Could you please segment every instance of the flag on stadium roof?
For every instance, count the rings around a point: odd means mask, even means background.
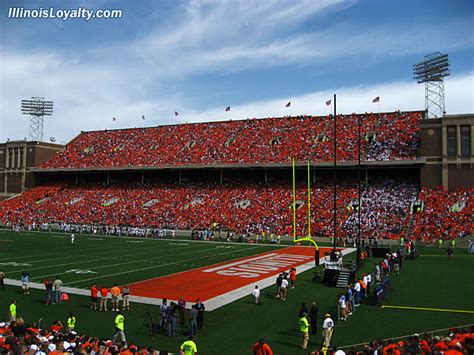
[[[290,107],[291,105],[291,101],[287,103],[285,107]]]
[[[145,115],[142,115],[141,119],[142,117],[142,120],[145,120]]]
[[[174,113],[176,117],[179,115],[179,112],[175,111],[175,113]]]
[[[373,99],[372,102],[375,103],[379,102],[380,101],[380,97],[377,97]]]
[[[226,106],[225,112],[226,112],[230,111],[230,106],[228,106],[227,108]]]
[[[325,102],[327,106],[330,106],[332,101],[333,100],[329,100]]]
[[[111,118],[113,119],[111,120],[116,121],[116,118],[114,117]]]
[[[56,141],[55,137],[51,137],[49,138],[51,142],[55,142]]]

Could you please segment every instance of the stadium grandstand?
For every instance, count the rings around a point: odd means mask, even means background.
[[[145,128],[82,132],[64,148],[34,170],[39,186],[0,204],[0,221],[6,225],[39,225],[44,223],[165,228],[188,230],[213,228],[254,236],[260,234],[288,236],[292,233],[290,170],[292,157],[302,167],[309,161],[313,170],[311,216],[314,236],[332,238],[334,231],[331,219],[333,211],[327,208],[332,199],[333,121],[332,115],[324,117],[302,116],[174,125]],[[358,158],[357,135],[360,122],[361,143],[362,195],[361,227],[363,238],[392,239],[411,238],[434,242],[440,234],[446,240],[472,233],[472,186],[456,182],[454,188],[425,185],[420,177],[425,169],[432,169],[434,161],[419,153],[427,146],[422,142],[423,111],[391,113],[338,115],[337,120],[337,167],[340,172],[337,181],[337,220],[336,233],[341,244],[348,237],[355,237],[358,230],[358,215],[350,204],[358,198]],[[297,233],[301,235],[306,230],[305,185],[302,177],[297,185]],[[423,214],[411,208],[417,201],[422,203]],[[459,152],[458,159],[472,158],[472,153]]]

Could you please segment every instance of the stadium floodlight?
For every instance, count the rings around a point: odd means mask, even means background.
[[[449,66],[449,59],[447,54],[438,52],[425,56],[425,59],[413,65],[413,79],[417,81],[420,84],[425,83],[425,109],[428,115],[428,118],[437,118],[445,115],[444,80],[445,77],[450,75]]]
[[[21,108],[22,114],[30,115],[29,138],[33,141],[43,141],[43,130],[44,116],[51,116],[53,112],[53,101],[46,101],[44,97],[32,97],[28,100],[21,100]]]

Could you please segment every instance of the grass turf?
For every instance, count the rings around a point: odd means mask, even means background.
[[[324,313],[329,312],[335,316],[337,296],[341,289],[327,287],[311,281],[313,274],[309,271],[298,275],[296,288],[289,291],[288,300],[284,302],[263,297],[261,306],[255,306],[250,296],[234,302],[213,312],[206,313],[204,327],[198,334],[197,341],[199,352],[203,354],[248,354],[253,343],[261,337],[265,338],[277,354],[305,354],[299,349],[298,314],[300,302],[317,301],[320,311],[317,334],[310,337],[310,349],[321,345],[320,331]],[[474,264],[474,257],[458,249],[452,261],[447,259],[445,249],[420,248],[421,256],[415,260],[406,260],[403,264],[401,275],[392,277],[392,289],[386,304],[395,305],[472,310],[474,287],[468,278]],[[332,343],[341,346],[368,341],[377,338],[386,338],[465,324],[474,323],[474,316],[470,314],[446,313],[388,309],[362,304],[348,321],[336,326]],[[44,306],[42,302],[44,293],[34,289],[30,295],[22,295],[18,287],[7,286],[5,291],[0,291],[0,315],[6,315],[8,305],[13,298],[17,299],[19,315],[23,316],[27,322],[33,322],[43,317],[48,327],[55,318],[65,322],[69,311],[75,312],[78,319],[77,330],[96,336],[110,338],[113,332],[113,312],[101,313],[88,310],[88,297],[73,296],[69,302],[56,306]],[[79,243],[74,246],[74,251],[68,252],[69,240],[41,234],[36,236],[22,235],[17,238],[24,238],[20,250],[10,242],[3,242],[0,246],[0,264],[4,258],[19,257],[14,260],[41,259],[54,259],[48,252],[55,251],[64,256],[74,256],[81,242],[88,253],[109,251],[115,244],[119,245],[118,255],[95,254],[118,259],[106,259],[113,263],[120,263],[120,254],[142,246],[140,253],[150,251],[152,257],[173,252],[168,249],[167,241],[144,241],[149,243],[124,244],[126,239],[87,240],[83,235],[76,239]],[[158,318],[158,307],[132,303],[132,310],[126,312],[126,333],[129,341],[175,352],[184,339],[170,338],[157,333],[151,340],[145,328],[140,334],[136,333],[143,321],[145,313],[149,311],[156,322]],[[260,249],[236,248],[235,253],[218,256],[216,254],[235,250],[226,248],[213,249],[206,243],[202,243],[202,256],[231,259],[244,256],[243,253],[264,252],[266,247]],[[162,273],[171,273],[192,267],[179,264],[174,264],[163,269]],[[374,260],[366,261],[358,274],[372,270]],[[73,282],[90,276],[73,274],[63,280]],[[91,268],[97,266],[97,259],[92,258],[82,265]],[[221,260],[203,258],[198,261],[212,264]],[[1,234],[0,240],[16,239],[14,235]],[[273,286],[263,290],[263,295],[274,291]],[[74,285],[89,286],[89,280]],[[185,265],[188,257],[193,253],[180,258]],[[24,268],[20,268],[13,275],[17,276]],[[72,259],[57,260],[60,264]],[[173,256],[173,260],[177,261],[180,256]],[[104,276],[103,281],[110,280]],[[83,256],[76,260],[84,260]]]

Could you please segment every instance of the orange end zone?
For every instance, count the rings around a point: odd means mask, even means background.
[[[176,300],[183,296],[185,300],[195,300],[199,298],[205,301],[247,285],[255,283],[260,280],[276,275],[283,271],[287,271],[291,268],[314,261],[315,249],[311,247],[298,247],[294,246],[225,262],[148,280],[129,285],[132,295],[159,299],[164,298]],[[320,248],[320,255],[324,256],[325,252],[329,252],[332,248]]]

